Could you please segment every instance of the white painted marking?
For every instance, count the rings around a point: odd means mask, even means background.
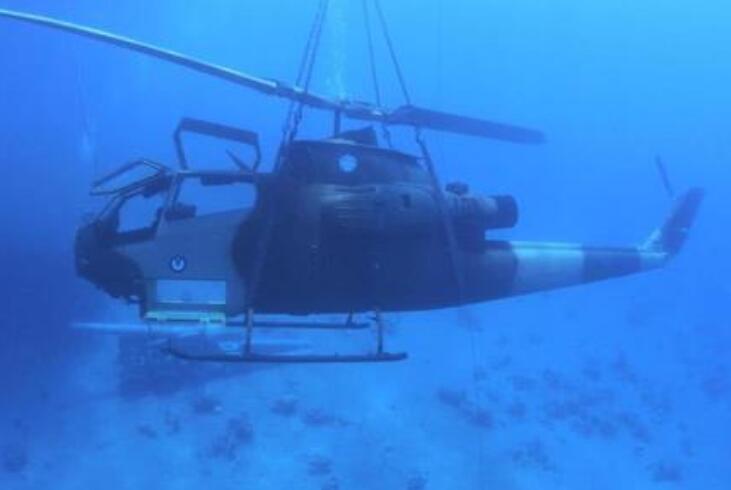
[[[513,288],[515,293],[523,293],[551,289],[583,283],[583,275],[584,253],[581,245],[573,244],[531,244],[523,242],[517,242],[512,244],[518,262],[516,275]]]
[[[659,251],[653,250],[647,250],[639,249],[642,270],[650,270],[659,268],[664,266],[668,262],[670,255],[666,252]]]

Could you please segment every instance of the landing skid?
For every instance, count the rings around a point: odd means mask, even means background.
[[[75,323],[74,328],[106,334],[145,336],[164,352],[174,357],[190,361],[233,363],[280,363],[285,364],[346,363],[370,363],[391,362],[404,360],[409,356],[404,352],[391,353],[384,350],[384,321],[379,311],[375,312],[372,323],[353,321],[351,314],[344,323],[310,322],[282,322],[254,320],[253,311],[249,312],[244,320],[230,321],[224,324],[209,324],[191,321],[165,321],[151,320],[141,323]],[[258,338],[254,343],[254,332],[260,330],[303,330],[356,331],[368,329],[374,326],[376,330],[376,344],[373,352],[346,354],[335,353],[321,354],[311,352],[311,343],[284,338]]]
[[[288,322],[266,321],[254,321],[253,326],[255,328],[288,329],[319,330],[362,330],[370,328],[370,324],[365,322],[357,322],[347,321],[343,323],[315,322]],[[227,326],[246,326],[246,321],[239,321],[237,322],[228,322]]]
[[[165,351],[178,358],[194,361],[245,363],[307,364],[328,363],[368,363],[391,362],[404,360],[408,358],[408,353],[390,353],[360,354],[334,354],[330,355],[322,354],[301,355],[293,354],[265,354],[249,353],[210,355],[199,355],[183,352],[170,347]]]
[[[249,310],[243,323],[244,339],[239,348],[212,353],[198,353],[179,348],[172,340],[168,344],[164,350],[172,356],[191,361],[238,363],[312,364],[319,363],[369,363],[392,362],[404,360],[409,356],[405,352],[389,353],[384,350],[384,323],[381,313],[377,310],[373,318],[377,335],[375,353],[349,354],[295,354],[266,353],[257,351],[259,344],[253,344],[253,338],[254,330],[258,328],[348,330],[361,330],[369,327],[368,323],[354,323],[351,314],[344,324],[291,322],[269,322],[255,321],[253,310]]]

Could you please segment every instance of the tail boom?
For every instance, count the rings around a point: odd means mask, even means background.
[[[634,274],[662,267],[670,257],[666,252],[643,249],[639,247],[616,248],[612,247],[593,247],[580,244],[529,242],[491,242],[485,252],[479,257],[474,257],[466,266],[465,280],[468,302],[478,302],[574,286]]]
[[[567,287],[621,277],[661,267],[666,263],[668,256],[665,252],[647,251],[637,247],[596,247],[577,244],[514,242],[510,244],[515,260],[515,273],[511,289],[512,296]]]
[[[630,275],[662,267],[682,249],[703,198],[703,192],[695,188],[679,198],[666,222],[642,245],[629,247],[605,247],[566,243],[521,242],[489,242],[486,249],[482,254],[469,257],[465,265],[466,302],[476,302],[573,286]]]

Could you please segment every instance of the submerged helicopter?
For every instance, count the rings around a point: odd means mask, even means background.
[[[623,248],[535,242],[498,241],[486,237],[492,230],[512,228],[518,221],[518,206],[512,196],[481,196],[472,194],[466,184],[452,182],[442,189],[421,130],[430,129],[524,144],[541,144],[545,138],[539,131],[422,108],[411,104],[378,1],[373,0],[407,103],[393,111],[375,104],[326,97],[310,92],[309,83],[328,2],[321,1],[311,32],[296,85],[256,77],[102,31],[31,14],[0,10],[0,17],[48,27],[121,47],[195,70],[291,103],[281,147],[269,173],[259,170],[261,153],[256,132],[192,118],[183,118],[173,136],[179,162],[177,168],[143,158],[124,165],[93,183],[91,194],[108,198],[107,206],[91,221],[79,227],[74,257],[78,274],[110,295],[139,305],[142,330],[165,336],[169,353],[185,359],[242,362],[373,362],[402,360],[407,355],[385,351],[382,313],[445,308],[598,281],[661,267],[680,251],[704,195],[696,188],[678,198],[668,219],[642,245]],[[371,327],[353,320],[353,315],[373,311],[377,337],[374,351],[357,354],[300,353],[296,347],[258,342],[253,331],[265,328],[317,328],[345,330]],[[233,168],[213,171],[190,168],[183,142],[185,133],[195,133],[247,145],[253,150],[253,161],[245,162],[232,153]],[[342,131],[342,118],[416,129],[420,157],[380,144],[374,128]],[[333,112],[333,135],[312,141],[295,137],[304,106]],[[173,340],[192,334],[208,335],[215,331],[235,332],[239,341],[233,348],[218,347],[201,352],[184,348]],[[233,196],[233,206],[223,211],[203,212],[205,202],[185,200],[186,188],[200,186]],[[343,324],[259,321],[254,314],[310,315],[323,313],[348,315]],[[156,203],[145,222],[128,225],[125,215],[139,203]],[[255,195],[253,206],[245,208],[246,196]]]

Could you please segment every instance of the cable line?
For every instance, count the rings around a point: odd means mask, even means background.
[[[404,99],[408,105],[411,105],[411,98],[405,82],[402,70],[395,51],[386,20],[381,7],[380,0],[373,0],[377,15],[381,24],[382,30],[388,49],[399,83]]]

